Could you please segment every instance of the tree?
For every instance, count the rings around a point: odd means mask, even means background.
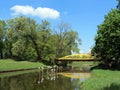
[[[22,60],[34,60],[38,61],[47,60],[52,60],[58,57],[64,56],[72,53],[73,52],[78,52],[79,50],[78,45],[79,45],[81,41],[78,36],[78,33],[72,30],[69,24],[63,23],[59,24],[58,28],[56,31],[56,33],[53,33],[51,27],[50,29],[50,24],[48,21],[44,20],[39,24],[34,20],[33,19],[21,16],[19,17],[13,18],[6,21],[7,22],[1,21],[0,22],[0,57],[3,58],[3,50],[4,52],[4,58],[10,58],[21,61]],[[6,29],[6,34],[5,32]]]
[[[103,62],[101,63],[105,63],[103,64],[110,67],[120,64],[120,10],[118,9],[113,9],[115,10],[111,10],[108,14],[108,15],[105,16],[105,18],[104,22],[100,25],[98,27],[97,36],[96,34],[95,41],[95,45],[92,51],[93,51],[96,56]]]
[[[39,46],[40,42],[39,44],[38,33],[38,32],[36,28],[37,28],[37,24],[35,20],[28,18],[26,18],[26,25],[27,29],[26,29],[24,34],[23,35],[26,39],[30,39],[31,40],[34,47],[35,51],[37,55],[37,61],[41,61],[42,58],[41,58]]]
[[[3,59],[3,52],[4,46],[5,34],[5,28],[6,24],[5,21],[1,20],[0,21],[0,58]]]
[[[44,20],[43,19],[40,25],[39,23],[37,27],[38,35],[39,48],[39,52],[41,56],[41,59],[48,59],[49,58],[49,54],[53,53],[51,51],[52,48],[51,45],[52,42],[51,41],[52,38],[51,37],[52,35],[51,34],[50,23],[48,21]]]
[[[69,54],[75,53],[79,53],[80,49],[78,47],[81,43],[81,39],[79,37],[77,32],[73,30],[69,30],[71,31],[68,31],[65,39],[67,44],[66,45],[66,50],[65,51],[69,52]]]
[[[33,20],[29,18],[23,17],[16,17],[18,18],[10,19],[7,21],[7,29],[8,27],[7,32],[6,45],[6,49],[9,51],[6,51],[6,55],[8,59],[9,56],[9,58],[13,58],[13,57],[18,60],[21,60],[30,59],[27,52],[30,51],[31,48],[31,51],[34,51],[33,54],[34,57],[34,54],[35,51],[37,55],[38,55],[36,49],[37,46],[36,45],[37,32],[36,31],[36,22]],[[28,48],[29,50],[27,50]],[[25,55],[26,54],[28,55]]]
[[[69,24],[65,23],[60,23],[57,30],[56,29],[55,38],[55,49],[56,47],[55,52],[55,56],[56,58],[71,54],[73,52],[78,52],[79,50],[78,46],[81,42],[81,41],[78,36],[78,33],[72,30]]]

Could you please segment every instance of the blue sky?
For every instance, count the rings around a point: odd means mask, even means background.
[[[72,29],[73,29],[79,33],[79,37],[80,37],[82,41],[82,45],[80,45],[80,50],[81,48],[82,53],[87,53],[94,44],[94,38],[96,34],[97,30],[97,25],[101,24],[103,22],[104,18],[104,17],[110,10],[115,8],[117,4],[117,1],[115,0],[0,0],[0,19],[5,20],[12,18],[19,15],[24,15],[33,18],[39,22],[43,19],[44,19],[48,20],[51,24],[53,28],[58,24],[61,22],[65,22],[71,25]]]

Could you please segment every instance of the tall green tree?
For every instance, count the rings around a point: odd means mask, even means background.
[[[69,54],[75,53],[79,53],[80,52],[79,45],[81,45],[81,39],[79,37],[78,32],[74,31],[75,30],[70,30],[69,32],[68,30],[65,40],[66,38],[66,44],[67,42],[66,46],[66,50],[64,50],[69,52]]]
[[[14,18],[7,21],[8,27],[6,43],[6,48],[8,48],[6,52],[6,56],[10,57],[11,56],[20,60],[29,59],[31,55],[33,56],[37,56],[36,59],[37,61],[41,61],[42,59],[49,58],[49,54],[51,54],[53,50],[52,51],[51,44],[52,46],[51,38],[52,34],[51,36],[50,23],[48,21],[44,20],[40,23],[42,24],[37,24],[35,20],[21,16],[21,17]]]
[[[0,58],[3,59],[3,52],[4,46],[5,34],[5,29],[6,25],[5,21],[1,20],[0,21]]]
[[[39,52],[41,56],[42,59],[46,59],[49,58],[49,54],[53,53],[51,52],[50,52],[52,48],[51,45],[51,34],[50,23],[48,21],[44,20],[43,19],[40,25],[39,23],[37,27],[39,28],[37,28],[38,34],[39,48]]]
[[[26,24],[27,30],[26,28],[25,32],[23,36],[27,39],[29,40],[29,38],[32,43],[34,48],[37,55],[37,60],[40,61],[41,59],[40,51],[39,46],[40,43],[38,39],[38,31],[36,30],[37,26],[37,24],[35,20],[28,18],[26,18]]]
[[[72,53],[73,52],[78,52],[79,50],[78,46],[81,42],[81,41],[78,36],[78,34],[76,31],[72,30],[69,24],[65,23],[63,23],[59,24],[58,29],[56,29],[56,33],[54,33],[50,27],[50,23],[46,20],[42,20],[42,21],[40,24],[36,23],[36,21],[30,18],[29,18],[21,16],[19,17],[13,18],[6,21],[6,23],[2,21],[0,21],[0,54],[2,59],[3,57],[3,50],[5,58],[12,58],[18,60],[37,60],[35,61],[50,60],[59,57],[67,55]],[[6,33],[3,32],[6,30]]]
[[[81,41],[79,37],[78,38],[78,33],[72,30],[69,24],[65,23],[60,23],[57,30],[56,29],[55,38],[55,48],[56,46],[55,52],[55,56],[56,58],[71,54],[73,52],[77,52],[78,54],[79,50],[78,45],[80,45]]]
[[[36,34],[36,22],[33,20],[29,18],[23,17],[16,17],[18,18],[10,19],[7,21],[7,28],[8,28],[7,32],[6,45],[6,49],[9,51],[6,51],[6,56],[9,57],[13,57],[18,59],[19,60],[23,60],[27,58],[26,55],[25,55],[28,48],[31,49],[28,47],[32,47],[36,50],[32,50],[32,51],[36,51],[37,52],[35,46],[33,42],[33,39],[36,39],[37,35]]]
[[[94,52],[94,53],[102,62],[103,63],[107,66],[111,67],[116,65],[120,64],[120,10],[118,9],[113,9],[115,10],[112,10],[108,13],[109,14],[105,16],[105,19],[103,23],[98,26],[98,29],[97,34],[95,38],[95,46],[92,51]]]

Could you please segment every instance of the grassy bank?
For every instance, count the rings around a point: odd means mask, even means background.
[[[88,79],[84,82],[83,82],[81,86],[82,90],[120,90],[120,71],[116,71],[106,70],[93,70],[92,73],[92,77]]]
[[[17,62],[19,61],[15,61],[10,59],[3,59],[5,60],[0,60],[0,71],[4,71],[13,70],[26,69],[32,68],[36,68],[40,67],[45,66],[44,64],[37,62],[33,62],[21,61]]]

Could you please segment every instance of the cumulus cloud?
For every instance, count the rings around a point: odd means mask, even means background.
[[[36,8],[36,9],[31,6],[23,6],[18,5],[14,6],[10,9],[14,11],[12,14],[15,15],[28,15],[37,16],[41,18],[50,18],[55,19],[59,18],[60,14],[58,11],[53,9],[44,7],[45,8],[40,7]]]

